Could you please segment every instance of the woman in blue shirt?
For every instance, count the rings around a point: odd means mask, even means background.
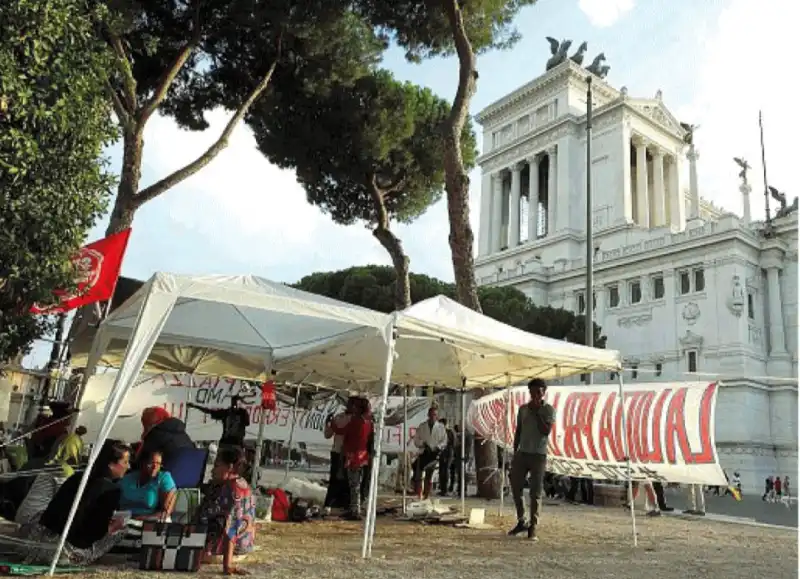
[[[170,473],[161,470],[163,458],[160,452],[154,452],[142,457],[140,469],[127,474],[119,483],[121,491],[120,510],[131,512],[133,517],[137,519],[152,519],[167,520],[170,516],[175,505],[176,493],[176,486]]]

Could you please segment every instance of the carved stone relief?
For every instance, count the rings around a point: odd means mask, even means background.
[[[701,313],[700,309],[697,303],[693,302],[688,302],[685,306],[681,315],[688,325],[694,325],[700,317]]]
[[[635,315],[623,317],[618,318],[617,322],[619,327],[629,328],[633,326],[644,326],[648,324],[652,319],[652,313],[648,312],[649,313],[642,313]]]
[[[732,279],[732,284],[731,293],[727,300],[727,306],[733,315],[740,318],[744,310],[745,300],[745,296],[740,277],[738,275],[734,275]]]
[[[702,345],[704,340],[702,336],[695,334],[687,329],[685,335],[678,339],[683,349],[692,349],[696,348],[699,349]]]

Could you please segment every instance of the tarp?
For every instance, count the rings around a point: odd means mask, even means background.
[[[184,421],[190,438],[196,442],[215,442],[220,439],[222,428],[220,423],[200,411],[187,409],[187,403],[191,402],[207,408],[226,408],[230,406],[232,396],[241,396],[240,406],[249,413],[250,425],[247,430],[247,440],[257,439],[261,417],[260,394],[247,383],[239,380],[206,376],[193,377],[185,374],[158,374],[137,379],[134,393],[125,398],[109,437],[131,443],[138,441],[142,433],[141,414],[143,407],[159,406],[166,409],[171,415]],[[324,426],[327,416],[343,411],[346,398],[329,391],[316,392],[312,387],[303,390],[299,406],[294,408],[295,395],[279,396],[276,410],[265,410],[263,436],[265,440],[287,442],[291,436],[295,448],[302,443],[309,454],[327,459],[331,449],[332,440],[324,438]],[[112,388],[115,375],[109,372],[90,377],[81,403],[79,424],[88,429],[84,439],[88,441],[96,440],[106,412],[106,400]],[[390,396],[387,402],[383,447],[388,454],[402,452],[402,430],[404,417],[402,396]],[[431,401],[426,397],[409,397],[407,405],[406,439],[410,446],[417,426],[425,420]],[[372,395],[369,400],[374,408],[378,405],[378,396]]]
[[[624,388],[624,411],[627,417],[627,438],[630,446],[631,476],[634,480],[706,485],[727,485],[726,480],[718,459],[715,442],[715,415],[718,384],[705,382],[628,384]],[[548,440],[548,471],[573,477],[628,481],[627,455],[624,451],[622,420],[623,403],[616,389],[598,385],[578,388],[549,387],[545,399],[556,409],[556,420]],[[467,415],[467,428],[476,434],[508,449],[512,449],[518,410],[531,399],[526,387],[520,387],[488,395],[472,402]]]

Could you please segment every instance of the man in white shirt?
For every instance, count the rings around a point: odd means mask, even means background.
[[[427,499],[430,495],[432,484],[432,476],[438,464],[439,455],[447,447],[448,439],[445,426],[438,421],[438,410],[436,406],[432,406],[428,412],[428,419],[418,426],[414,438],[415,445],[421,452],[414,464],[414,482],[415,494],[422,499]],[[424,473],[424,491],[422,483]]]

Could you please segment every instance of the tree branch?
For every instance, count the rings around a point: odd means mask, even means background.
[[[106,90],[112,100],[114,111],[118,118],[120,125],[127,128],[130,121],[130,117],[121,100],[117,92],[110,82],[107,76],[105,78],[105,84]]]
[[[193,15],[192,36],[178,53],[172,63],[164,71],[152,96],[139,113],[137,121],[140,126],[144,126],[152,115],[164,101],[171,86],[180,71],[198,44],[201,37],[200,14],[200,0],[196,0],[194,6],[195,10]]]
[[[129,58],[120,38],[112,32],[108,31],[108,39],[116,56],[115,60],[119,71],[122,75],[123,93],[125,97],[126,104],[126,108],[131,114],[137,109],[136,82]]]
[[[250,108],[258,99],[266,89],[277,66],[280,55],[280,50],[268,71],[260,82],[254,89],[231,118],[217,140],[201,155],[190,163],[150,186],[140,191],[134,198],[134,205],[137,209],[144,204],[198,172],[228,146],[230,137],[234,130],[245,116]]]

